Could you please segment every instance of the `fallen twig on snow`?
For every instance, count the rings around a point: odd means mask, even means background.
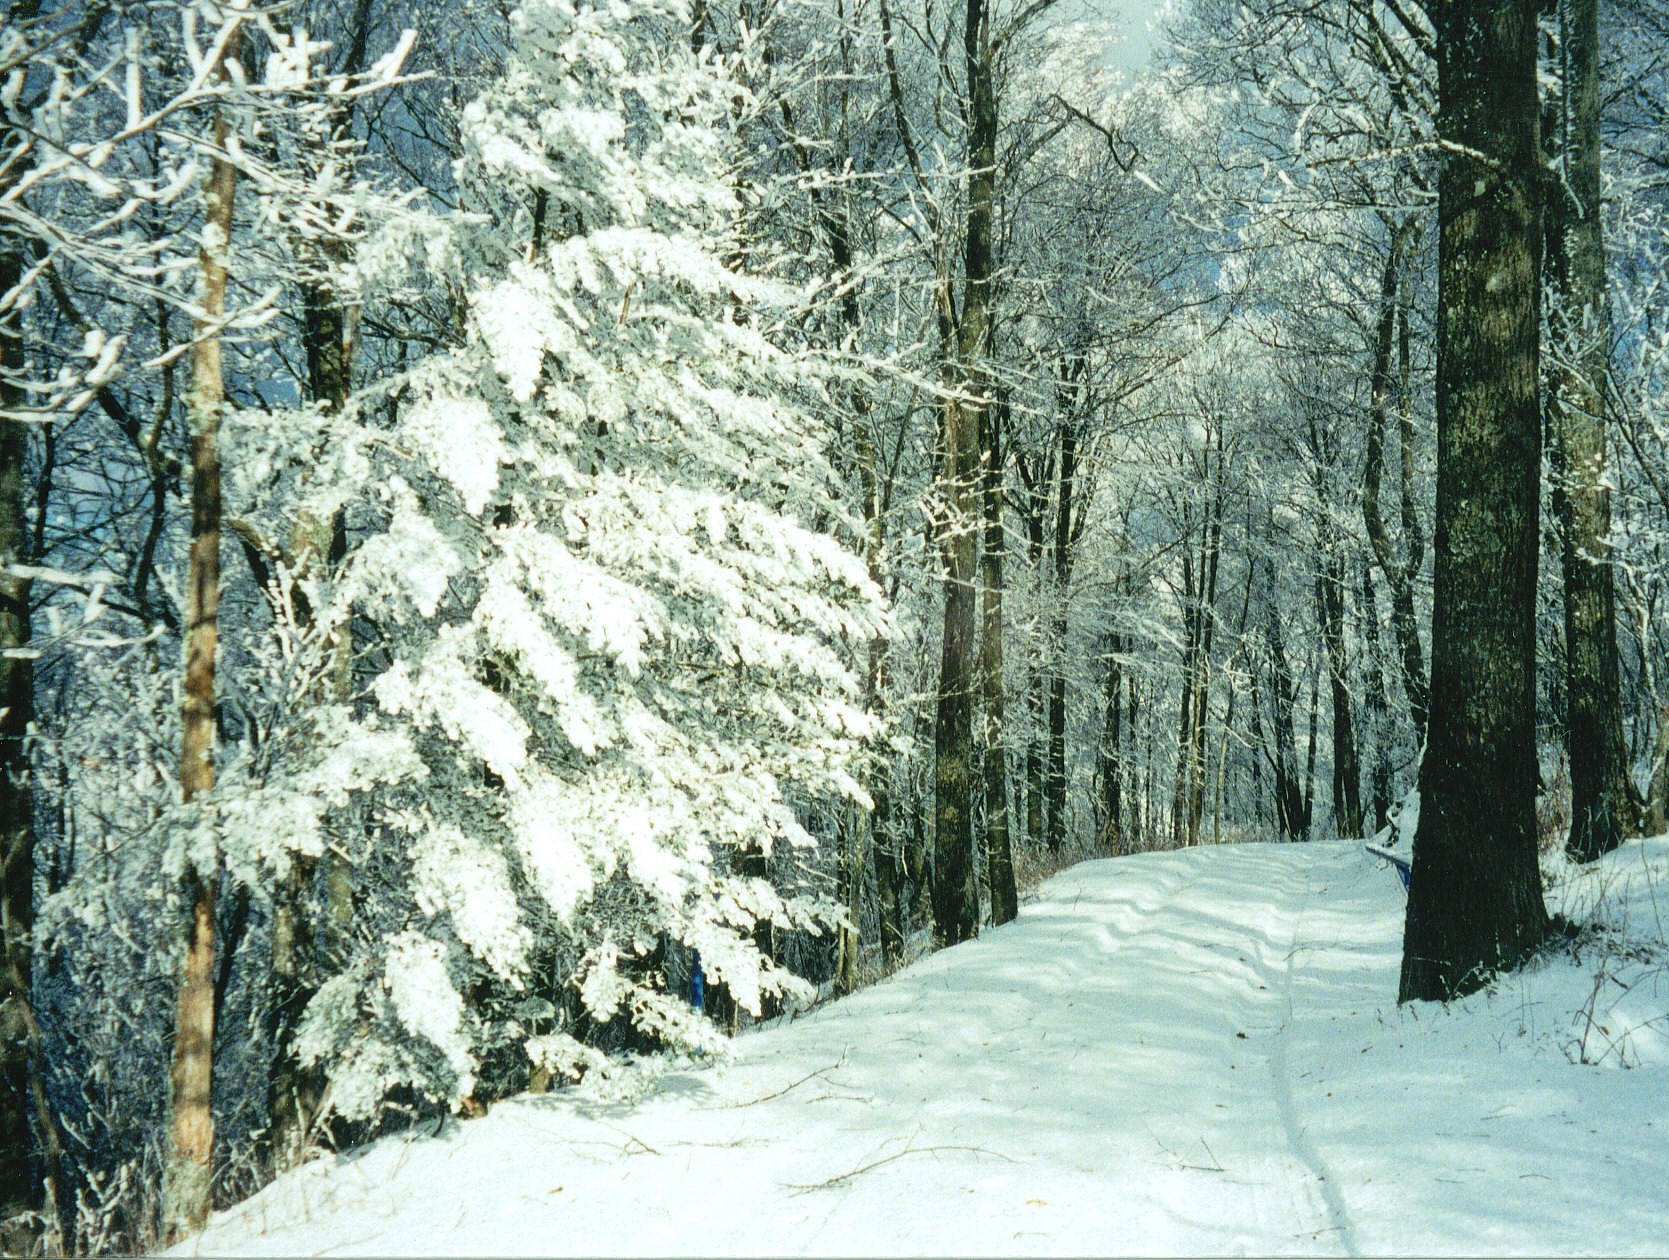
[[[934,1145],[922,1147],[910,1147],[820,1182],[807,1184],[785,1183],[785,1187],[799,1194],[835,1187],[864,1174],[912,1155],[957,1151],[988,1155],[1013,1163],[1020,1162],[999,1152],[981,1147],[966,1145]]]
[[[844,1052],[836,1063],[817,1069],[771,1093],[743,1102],[727,1103],[716,1106],[699,1108],[696,1110],[707,1111],[746,1108],[782,1096],[808,1081],[819,1078],[845,1065],[846,1057]]]

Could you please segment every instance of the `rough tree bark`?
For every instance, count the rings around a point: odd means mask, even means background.
[[[984,0],[967,0],[963,31],[969,149],[968,205],[963,255],[963,302],[959,319],[952,314],[949,286],[940,284],[941,327],[954,336],[953,386],[943,406],[943,464],[940,479],[940,549],[945,565],[945,600],[939,699],[935,728],[935,811],[933,903],[936,941],[945,946],[976,936],[979,919],[977,882],[974,869],[971,782],[974,698],[978,687],[977,506],[981,414],[989,402],[984,366],[990,350],[990,304],[993,275],[997,112],[988,9]]]
[[[230,131],[223,111],[217,109],[213,126],[213,155],[206,188],[204,226],[199,256],[200,313],[194,323],[188,403],[191,473],[191,537],[186,590],[186,657],[182,717],[181,790],[186,804],[212,792],[216,778],[213,760],[220,577],[221,504],[219,430],[224,394],[220,333],[227,298],[227,262],[237,173],[226,149]],[[216,1019],[215,930],[216,870],[196,866],[183,878],[182,891],[190,915],[187,946],[178,994],[171,1064],[170,1139],[164,1176],[162,1209],[165,1235],[173,1242],[202,1228],[211,1206],[214,1121],[211,1107],[214,1032]],[[228,59],[238,54],[228,41]]]
[[[1590,861],[1613,849],[1638,826],[1638,809],[1632,793],[1623,727],[1614,571],[1604,557],[1611,524],[1610,490],[1607,484],[1606,398],[1611,337],[1600,207],[1601,170],[1598,0],[1560,0],[1563,96],[1560,117],[1563,177],[1549,194],[1546,259],[1551,282],[1550,325],[1555,361],[1548,401],[1548,429],[1553,445],[1553,505],[1561,533],[1566,657],[1567,741],[1572,788],[1571,825],[1565,848],[1574,860]]]
[[[1480,987],[1496,969],[1516,965],[1538,946],[1549,929],[1536,860],[1535,624],[1541,423],[1539,400],[1539,280],[1542,240],[1535,3],[1446,0],[1433,8],[1438,50],[1442,157],[1439,180],[1438,428],[1431,720],[1420,780],[1422,807],[1413,851],[1399,1000],[1447,1000]]]

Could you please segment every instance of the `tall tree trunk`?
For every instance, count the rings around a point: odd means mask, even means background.
[[[1064,656],[1065,618],[1057,613],[1050,630],[1055,643],[1051,671],[1048,681],[1046,758],[1045,770],[1046,842],[1051,852],[1058,852],[1065,844],[1067,827],[1068,783],[1066,765],[1066,721],[1067,691]]]
[[[21,378],[26,367],[19,288],[24,274],[23,240],[10,234],[0,239],[0,322],[0,982],[0,1217],[2,1222],[34,1206],[32,1156],[36,1148],[30,1125],[33,1055],[31,985],[34,914],[35,837],[27,736],[34,713],[32,660],[26,655],[31,638],[31,582],[11,569],[35,562],[28,524],[27,425],[20,414],[26,400]],[[22,173],[22,137],[8,126],[0,128],[0,196],[10,191]],[[11,21],[33,19],[39,7],[32,1],[11,6]],[[8,1250],[21,1251],[25,1240],[0,1239]]]
[[[1261,826],[1267,817],[1263,803],[1263,768],[1266,761],[1273,767],[1275,759],[1266,739],[1263,722],[1261,689],[1259,683],[1260,670],[1254,659],[1249,670],[1250,714],[1252,744],[1255,751],[1251,759],[1251,790],[1254,820]],[[1277,796],[1277,814],[1279,809]]]
[[[1157,726],[1151,715],[1146,724],[1146,734],[1140,796],[1142,814],[1144,842],[1150,847],[1156,847],[1159,837],[1159,823],[1154,793],[1154,755]],[[1150,680],[1142,691],[1151,708],[1156,685]]]
[[[902,957],[906,931],[904,902],[901,895],[902,865],[896,843],[891,834],[891,768],[877,750],[866,760],[865,785],[873,803],[868,819],[868,849],[874,865],[879,906],[879,927],[883,964],[890,970]],[[890,485],[883,480],[879,444],[871,425],[873,421],[869,395],[860,389],[853,397],[853,409],[857,419],[858,455],[866,533],[866,560],[869,577],[880,586],[885,575]],[[888,637],[879,633],[868,643],[864,711],[881,714],[885,705]],[[844,309],[849,333],[855,336],[860,326],[855,291]],[[844,218],[838,237],[847,269],[851,264]]]
[[[1274,594],[1272,563],[1266,560],[1265,565],[1272,581],[1266,597],[1265,635],[1273,671],[1274,691],[1272,696],[1276,819],[1279,832],[1284,840],[1299,840],[1307,837],[1308,825],[1304,810],[1303,785],[1299,772],[1294,718],[1295,696],[1291,668],[1286,654],[1282,622]]]
[[[1115,855],[1129,850],[1123,815],[1123,778],[1125,774],[1123,751],[1123,671],[1120,658],[1124,650],[1123,638],[1116,632],[1109,634],[1103,726],[1097,760],[1097,781],[1099,788],[1097,849]]]
[[[1150,824],[1147,800],[1141,777],[1142,762],[1134,755],[1141,731],[1138,678],[1132,671],[1126,683],[1127,701],[1125,728],[1127,732],[1126,741],[1133,754],[1125,758],[1128,766],[1128,784],[1123,794],[1126,802],[1127,847],[1146,847]]]
[[[902,962],[907,931],[906,914],[898,839],[892,833],[890,799],[884,784],[879,784],[879,795],[873,787],[870,794],[875,805],[871,812],[871,849],[875,866],[880,923],[880,939],[883,967],[888,973]]]
[[[1248,563],[1242,605],[1237,624],[1235,645],[1224,673],[1228,683],[1225,713],[1219,744],[1213,814],[1213,844],[1221,843],[1221,828],[1226,770],[1227,752],[1232,733],[1237,691],[1234,681],[1234,672],[1237,661],[1246,647],[1252,587],[1254,583],[1255,565]]]
[[[1172,839],[1176,848],[1197,845],[1204,801],[1205,749],[1212,643],[1215,624],[1215,603],[1223,504],[1215,483],[1208,492],[1201,528],[1200,550],[1197,556],[1185,548],[1183,559],[1184,589],[1184,652],[1179,725],[1176,781],[1172,811]]]
[[[1043,659],[1045,634],[1041,628],[1045,620],[1041,612],[1028,623],[1025,692],[1027,721],[1024,755],[1023,805],[1026,842],[1035,850],[1044,843],[1045,819],[1044,795],[1047,670]],[[1049,582],[1045,569],[1045,521],[1049,484],[1053,476],[1053,447],[1050,443],[1047,453],[1029,458],[1025,452],[1015,452],[1014,466],[1021,482],[1021,492],[1015,505],[1025,535],[1027,560],[1037,580],[1039,606],[1046,600]]]
[[[1075,502],[1078,457],[1076,424],[1069,411],[1059,426],[1057,517],[1053,545],[1053,589],[1050,604],[1050,633],[1045,791],[1047,845],[1053,851],[1059,851],[1065,843],[1067,806],[1066,735],[1067,686],[1066,671],[1069,593],[1074,556]],[[1081,358],[1075,362],[1071,379],[1081,384],[1086,365]]]
[[[1318,742],[1317,738],[1320,685],[1318,669],[1311,680],[1311,688],[1308,721],[1308,734],[1302,810],[1302,823],[1307,836],[1314,821],[1314,796],[1316,779],[1315,770]]]
[[[212,792],[220,572],[221,504],[219,430],[224,394],[220,333],[227,297],[227,269],[237,171],[225,154],[229,131],[223,112],[217,109],[213,129],[214,152],[206,189],[204,230],[199,258],[201,315],[195,322],[189,400],[192,506],[186,598],[186,661],[182,708],[181,796],[186,804]],[[215,909],[218,854],[208,869],[196,864],[184,878],[182,891],[190,914],[189,937],[179,990],[171,1065],[172,1084],[170,1141],[163,1187],[163,1228],[171,1242],[202,1229],[211,1205],[214,1122],[211,1106],[216,998],[215,973]]]
[[[1643,815],[1643,831],[1649,835],[1659,835],[1669,830],[1669,705],[1658,704],[1657,731],[1654,740],[1650,775]]]
[[[1370,805],[1373,819],[1373,829],[1376,833],[1387,825],[1392,793],[1391,735],[1386,697],[1384,657],[1376,598],[1370,565],[1363,563],[1361,570],[1361,600],[1368,644],[1369,675],[1365,687],[1365,727],[1372,741]]]
[[[1553,504],[1562,537],[1567,693],[1567,739],[1572,791],[1571,824],[1566,846],[1572,859],[1588,862],[1613,849],[1639,826],[1624,738],[1613,566],[1605,558],[1611,523],[1610,491],[1607,482],[1606,400],[1610,331],[1601,218],[1601,169],[1598,0],[1560,0],[1563,39],[1562,178],[1548,204],[1548,267],[1553,284],[1549,323],[1557,357],[1548,403],[1554,462]]]
[[[1439,73],[1439,131],[1444,147],[1439,176],[1439,297],[1437,355],[1438,456],[1431,715],[1406,920],[1399,1000],[1446,1000],[1476,989],[1498,968],[1517,965],[1540,944],[1549,927],[1536,862],[1535,635],[1541,416],[1539,402],[1539,282],[1542,225],[1535,4],[1449,0],[1435,10]]]
[[[1207,725],[1209,714],[1209,695],[1216,618],[1215,614],[1221,545],[1222,516],[1224,505],[1220,485],[1214,484],[1208,504],[1207,540],[1204,561],[1205,574],[1203,600],[1198,616],[1199,650],[1197,654],[1193,681],[1194,695],[1191,711],[1193,723],[1191,734],[1188,834],[1188,845],[1198,845],[1204,804]]]
[[[280,1168],[300,1163],[310,1142],[323,1100],[322,1074],[302,1066],[294,1041],[302,1016],[329,968],[345,950],[354,914],[354,889],[351,866],[331,845],[320,860],[297,854],[273,908],[272,954],[274,1035],[279,1047],[269,1087],[272,1147]],[[304,349],[310,401],[333,413],[346,408],[351,392],[355,340],[353,317],[329,285],[321,281],[303,286]],[[284,559],[302,590],[322,592],[322,582],[346,552],[346,529],[341,509],[325,516],[305,511],[296,520]],[[346,704],[352,693],[351,645],[345,625],[332,641],[316,701],[325,704]],[[313,628],[318,614],[313,595],[299,594],[293,606],[302,629]],[[308,901],[319,865],[323,866],[324,912],[321,924]],[[345,260],[328,242],[324,251],[335,264]]]
[[[1341,838],[1359,838],[1362,834],[1359,761],[1351,706],[1345,638],[1344,561],[1339,553],[1340,541],[1324,526],[1322,554],[1318,559],[1316,599],[1326,652],[1331,695],[1333,744],[1332,793],[1336,831]]]
[[[932,924],[932,871],[933,783],[936,767],[929,763],[920,775],[910,774],[893,803],[894,845],[902,904],[899,918],[905,943],[919,926]],[[935,728],[938,700],[936,689],[924,689],[914,697],[913,730],[918,733],[927,732],[929,739]]]
[[[1424,742],[1429,710],[1430,696],[1412,586],[1423,560],[1423,538],[1412,498],[1412,422],[1406,377],[1409,370],[1409,336],[1405,306],[1399,299],[1408,254],[1417,235],[1418,220],[1410,215],[1395,228],[1382,275],[1370,392],[1371,399],[1361,495],[1362,514],[1371,549],[1391,592],[1393,630],[1399,649],[1400,680],[1418,745]],[[1398,393],[1398,431],[1402,462],[1401,498],[1405,556],[1400,556],[1384,524],[1380,496],[1384,465],[1385,438],[1394,386],[1393,356],[1399,349],[1405,387]]]
[[[1182,550],[1183,606],[1183,655],[1179,689],[1179,710],[1176,743],[1176,766],[1171,809],[1171,844],[1175,848],[1188,847],[1187,806],[1192,743],[1195,660],[1198,654],[1198,622],[1199,588],[1196,576],[1196,561],[1191,542],[1185,535]]]
[[[987,872],[993,924],[1000,925],[1015,919],[1019,909],[1010,836],[1004,718],[1003,638],[1004,535],[1001,511],[1003,476],[1003,424],[1006,408],[999,405],[985,409],[982,499],[984,519],[982,566],[983,617],[981,674],[985,717],[984,776]]]
[[[836,987],[840,994],[849,995],[859,988],[859,965],[862,941],[858,926],[860,922],[864,874],[869,860],[869,813],[854,804],[843,811],[845,815],[844,838],[838,884],[849,924],[840,928],[837,938]]]
[[[1034,621],[1027,672],[1028,737],[1025,752],[1025,801],[1027,842],[1035,849],[1043,845],[1045,837],[1045,760],[1048,672],[1043,663],[1045,634],[1038,633]],[[1039,506],[1035,520],[1028,519],[1028,553],[1041,584],[1047,585],[1041,566],[1043,550],[1042,510]]]
[[[990,309],[993,260],[997,110],[986,0],[967,0],[963,33],[968,105],[969,160],[968,205],[963,257],[963,303],[959,321],[952,318],[949,286],[940,285],[941,325],[946,333],[956,329],[954,386],[944,405],[941,550],[946,568],[944,624],[938,710],[935,732],[935,818],[933,903],[936,939],[945,946],[976,936],[979,919],[977,882],[974,871],[971,796],[974,697],[978,689],[978,613],[976,593],[978,534],[975,530],[981,415],[989,403],[986,364],[990,351]]]
[[[976,574],[974,537],[959,509],[967,507],[954,483],[965,474],[961,460],[947,450],[947,510],[963,522],[946,530],[941,545],[946,571],[944,621],[935,738],[935,819],[933,845],[932,907],[936,939],[940,945],[953,945],[977,934],[977,891],[973,862],[973,827],[971,805],[971,770],[973,697],[977,683],[977,605],[974,585]]]

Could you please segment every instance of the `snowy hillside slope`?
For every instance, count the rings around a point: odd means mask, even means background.
[[[1557,953],[1452,1008],[1394,1005],[1404,896],[1392,872],[1351,844],[1245,845],[1090,862],[1051,879],[1012,925],[930,958],[868,991],[741,1042],[727,1067],[675,1067],[636,1103],[605,1103],[576,1092],[504,1102],[484,1118],[312,1164],[216,1220],[183,1254],[1232,1254],[1659,1253],[1669,1247],[1669,1191],[1662,1160],[1669,1129],[1669,971],[1639,943],[1661,935],[1669,907],[1669,838],[1630,845],[1550,894],[1552,905],[1611,922],[1611,937]]]

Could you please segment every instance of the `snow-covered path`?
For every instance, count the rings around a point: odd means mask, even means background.
[[[925,1254],[1663,1252],[1669,1249],[1669,1180],[1661,1173],[1669,1094],[1646,1027],[1627,1045],[1635,1071],[1573,1066],[1565,1050],[1591,971],[1553,963],[1449,1010],[1394,1006],[1403,898],[1393,877],[1352,845],[1247,845],[1090,863],[1053,878],[1013,925],[932,957],[866,992],[744,1041],[730,1067],[672,1072],[638,1103],[598,1103],[567,1094],[509,1101],[476,1122],[448,1123],[438,1138],[390,1139],[348,1158],[319,1161],[216,1220],[198,1245],[205,1254]],[[1634,979],[1638,1012],[1669,1010],[1661,966]],[[1615,859],[1661,870],[1669,850],[1659,841]]]

